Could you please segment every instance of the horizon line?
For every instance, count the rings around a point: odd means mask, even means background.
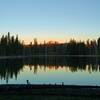
[[[21,35],[17,33],[5,32],[7,33],[2,33],[0,34],[0,38],[3,36],[7,36],[8,33],[10,33],[10,36],[14,36],[15,38],[17,35],[20,41],[26,43],[24,44],[29,44],[34,42],[34,39],[38,39],[37,40],[40,45],[42,43],[43,44],[45,40],[45,43],[52,42],[65,43],[71,42],[69,41],[71,40],[75,40],[77,42],[81,41],[82,42],[86,42],[87,40],[92,41],[97,41],[98,38],[100,38],[100,36],[92,37],[90,36],[92,35],[88,36],[88,35],[84,37],[80,36],[76,36],[70,35],[71,36],[67,35],[65,36],[67,37],[61,36],[63,37],[54,37],[56,36],[52,37],[54,36],[50,37],[52,36],[48,37],[43,36],[45,37],[42,36],[38,37],[33,37],[30,35],[31,36]]]

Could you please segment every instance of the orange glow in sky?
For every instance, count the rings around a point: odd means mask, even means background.
[[[44,40],[47,44],[47,42],[52,41],[56,41],[60,43],[62,43],[69,42],[71,38],[72,39],[76,39],[74,40],[78,41],[82,40],[80,41],[85,41],[89,39],[91,40],[95,39],[95,40],[99,37],[95,38],[83,36],[81,37],[77,36],[73,37],[72,36],[66,37],[60,37],[62,38],[54,37],[49,37],[45,38],[41,37],[40,38],[36,37],[32,37],[28,36],[27,37],[23,36],[24,37],[19,37],[22,42],[23,40],[25,44],[29,44],[30,42],[34,43],[34,38],[37,38],[38,43],[44,43]]]

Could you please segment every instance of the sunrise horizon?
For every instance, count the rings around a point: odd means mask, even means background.
[[[42,43],[43,44],[45,40],[46,43],[51,41],[54,42],[52,41],[56,42],[55,41],[59,43],[63,43],[68,42],[72,39],[76,40],[77,41],[83,41],[92,40],[96,40],[100,37],[99,34],[100,33],[95,33],[98,35],[95,36],[94,34],[86,36],[88,35],[86,34],[81,34],[81,35],[80,37],[80,33],[67,34],[68,35],[64,36],[63,35],[59,37],[56,37],[52,35],[53,36],[46,36],[42,35],[44,33],[40,33],[42,34],[39,36],[36,37],[33,32],[33,36],[31,33],[31,35],[25,34],[26,35],[22,34],[20,33],[22,32],[9,32],[11,36],[16,36],[17,34],[19,38],[22,42],[23,40],[25,44],[30,44],[31,41],[33,44],[35,37],[38,41],[38,43]],[[3,33],[5,32],[2,33],[1,31],[0,38],[2,35],[6,35],[9,33],[7,32]],[[58,33],[60,32],[56,33],[56,35],[60,34]]]
[[[93,100],[100,100],[100,0],[0,0],[0,100],[7,100],[9,97],[9,100],[51,100]]]

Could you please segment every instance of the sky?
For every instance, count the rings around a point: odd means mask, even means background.
[[[69,39],[74,38],[77,40],[84,40],[89,38],[92,39],[97,39],[100,35],[100,0],[0,0],[0,35],[5,34],[10,31],[12,35],[18,34],[21,40],[23,40],[27,42],[33,41],[34,38],[37,38],[40,42],[45,40],[47,41],[52,40],[56,40],[62,42],[68,41]]]

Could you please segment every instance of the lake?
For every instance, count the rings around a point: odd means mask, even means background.
[[[98,57],[28,57],[30,58],[20,59],[1,59],[0,62],[0,84],[27,84],[26,80],[30,80],[28,81],[32,84],[62,84],[62,81],[64,84],[73,85],[99,85],[100,87],[100,58]]]

